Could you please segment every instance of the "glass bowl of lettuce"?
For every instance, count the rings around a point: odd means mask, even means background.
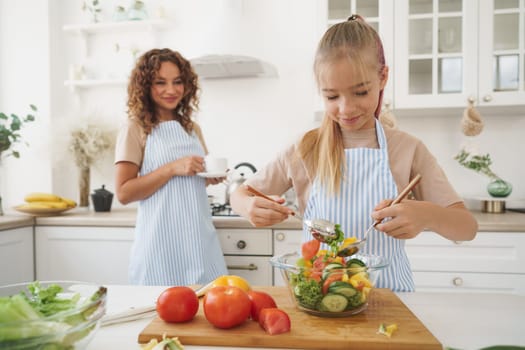
[[[105,314],[107,289],[104,287],[82,282],[64,281],[35,282],[15,284],[0,287],[0,348],[17,350],[34,349],[51,349],[55,350],[84,349],[98,330],[102,316]]]
[[[388,259],[380,256],[365,254],[356,254],[349,257],[340,257],[327,251],[320,251],[308,259],[296,252],[273,257],[270,262],[274,267],[279,268],[297,308],[312,315],[323,317],[345,317],[357,314],[367,309],[369,293],[374,286],[382,270],[389,265]]]

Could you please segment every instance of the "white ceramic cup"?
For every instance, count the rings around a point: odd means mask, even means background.
[[[227,159],[225,158],[219,157],[215,157],[209,155],[205,157],[205,162],[206,172],[211,173],[222,173],[226,172],[227,168]]]

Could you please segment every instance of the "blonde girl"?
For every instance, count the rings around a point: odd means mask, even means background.
[[[422,142],[402,131],[383,127],[378,120],[383,92],[388,79],[388,67],[385,62],[382,44],[377,32],[358,15],[353,15],[347,21],[331,26],[320,40],[315,56],[314,69],[316,81],[325,106],[325,115],[319,128],[309,131],[297,142],[286,149],[257,174],[248,180],[248,184],[265,193],[279,196],[293,186],[298,198],[299,210],[305,218],[322,218],[340,224],[346,236],[361,237],[374,220],[388,218],[368,236],[365,252],[385,256],[390,259],[390,265],[380,277],[377,286],[399,291],[414,291],[414,284],[409,262],[404,248],[405,240],[415,237],[423,230],[433,231],[450,240],[472,240],[477,232],[477,223],[449,182],[436,160]],[[236,212],[249,219],[254,226],[269,226],[285,220],[292,213],[289,208],[250,194],[242,187],[231,196],[231,204]],[[414,200],[407,200],[392,206],[387,206],[418,172],[423,178],[413,192]],[[307,230],[303,230],[303,242],[313,239]]]

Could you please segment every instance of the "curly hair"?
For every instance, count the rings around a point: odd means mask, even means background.
[[[178,120],[188,133],[193,130],[193,122],[191,118],[194,111],[198,110],[200,89],[198,83],[198,77],[192,67],[190,62],[178,52],[164,47],[164,49],[153,49],[140,56],[131,74],[128,86],[128,117],[131,119],[136,119],[142,127],[146,135],[150,134],[153,128],[159,124],[159,118],[155,113],[155,105],[150,93],[151,87],[156,76],[163,62],[173,62],[179,69],[181,74],[180,76],[184,86],[184,97],[173,111],[174,119]]]

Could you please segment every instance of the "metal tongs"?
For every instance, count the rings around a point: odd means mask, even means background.
[[[329,221],[322,219],[305,220],[301,215],[294,211],[293,210],[292,216],[304,223],[307,227],[312,235],[317,239],[323,242],[329,243],[332,240],[337,237],[335,230],[335,224]],[[245,184],[245,189],[256,196],[264,198],[275,203],[280,204],[279,202],[268,196],[260,192],[254,188],[250,186]]]

